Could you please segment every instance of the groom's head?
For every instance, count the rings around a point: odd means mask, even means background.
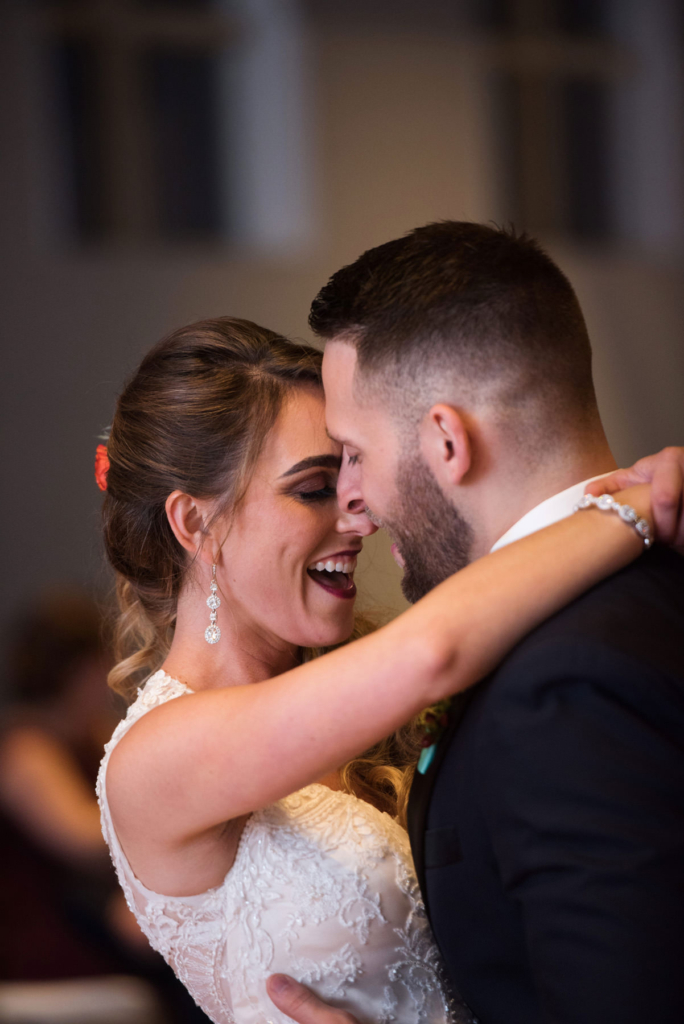
[[[569,281],[535,241],[526,236],[467,222],[444,222],[426,226],[364,253],[356,262],[336,272],[311,305],[310,325],[326,343],[324,373],[329,431],[347,446],[338,489],[346,509],[368,508],[394,537],[406,564],[403,590],[413,601],[452,572],[483,553],[528,507],[574,480],[565,478],[578,470],[578,454],[605,445],[592,384],[590,346],[582,313]]]

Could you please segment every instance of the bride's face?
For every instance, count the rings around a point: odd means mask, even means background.
[[[219,586],[236,627],[301,646],[325,646],[344,641],[351,633],[356,589],[353,578],[357,557],[365,537],[377,529],[364,514],[341,513],[335,495],[342,448],[326,434],[323,394],[314,388],[299,388],[287,398],[267,438],[243,501],[225,523],[226,532],[217,573]]]

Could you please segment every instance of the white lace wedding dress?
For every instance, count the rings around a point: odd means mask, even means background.
[[[103,830],[126,899],[151,945],[164,957],[208,1016],[218,1024],[285,1024],[290,1020],[277,1010],[266,994],[265,981],[274,972],[288,973],[314,989],[322,998],[357,1015],[361,1020],[381,1024],[440,1024],[469,1021],[467,1011],[447,996],[440,980],[440,964],[420,899],[406,834],[391,817],[354,796],[315,783],[253,814],[245,826],[233,866],[220,885],[196,896],[172,897],[151,892],[135,877],[118,841],[109,812],[106,793],[106,771],[112,749],[139,718],[154,707],[192,691],[160,670],[147,681],[106,747],[97,782]]]

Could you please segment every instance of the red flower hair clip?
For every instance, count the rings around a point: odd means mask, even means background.
[[[107,491],[107,476],[110,464],[107,453],[107,447],[103,444],[98,444],[96,448],[95,461],[95,479],[98,486],[101,491]]]

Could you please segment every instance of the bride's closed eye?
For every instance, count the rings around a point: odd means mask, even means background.
[[[298,500],[307,503],[321,502],[336,499],[337,493],[335,486],[327,486],[314,490],[304,490],[294,493],[294,497]]]
[[[300,482],[290,491],[290,495],[299,502],[308,504],[328,501],[336,498],[336,474],[324,473],[318,474]]]

